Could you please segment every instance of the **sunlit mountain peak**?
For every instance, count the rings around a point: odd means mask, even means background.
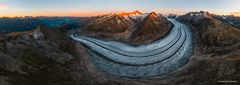
[[[131,12],[123,12],[117,13],[118,15],[123,16],[138,15],[143,13],[138,10],[135,11]]]
[[[156,12],[152,12],[148,15],[152,17],[157,17],[157,13]]]

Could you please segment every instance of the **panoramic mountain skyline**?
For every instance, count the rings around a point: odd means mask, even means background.
[[[0,85],[140,85],[227,85],[240,85],[240,5],[240,0],[0,0]]]
[[[238,0],[230,0],[232,1],[226,0],[179,0],[133,0],[106,0],[102,1],[96,0],[38,0],[40,1],[32,0],[1,0],[0,3],[0,17],[5,16],[9,17],[22,16],[93,16],[98,15],[115,12],[128,11],[138,10],[144,12],[149,12],[153,11],[158,12],[164,14],[174,13],[177,14],[184,14],[190,11],[208,11],[212,13],[223,15],[228,15],[230,14],[239,16],[240,9],[239,4],[240,6],[240,1]]]

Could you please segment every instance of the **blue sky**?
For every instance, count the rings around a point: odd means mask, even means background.
[[[228,14],[234,12],[239,12],[240,10],[240,0],[0,0],[0,16],[24,16],[24,15],[28,16],[32,15],[36,16],[43,15],[53,15],[51,16],[58,15],[72,15],[77,16],[77,15],[81,16],[88,15],[101,14],[113,12],[128,11],[139,10],[145,12],[149,12],[154,11],[165,14],[172,13],[183,14],[190,11],[201,11],[199,10],[209,11],[213,13],[222,14]]]

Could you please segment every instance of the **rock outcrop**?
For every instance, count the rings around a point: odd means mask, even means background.
[[[151,13],[145,18],[144,19],[137,27],[139,27],[132,33],[131,37],[131,41],[132,40],[135,42],[145,41],[149,43],[149,41],[153,41],[163,37],[168,33],[170,29],[172,24],[165,18],[161,15],[159,15],[154,12]]]
[[[148,13],[142,13],[138,11],[133,11],[135,12],[129,12],[131,13],[124,12],[117,14],[110,14],[102,16],[97,17],[91,20],[93,20],[93,21],[86,25],[82,30],[81,34],[88,36],[94,37],[107,38],[113,40],[119,40],[135,44],[144,44],[151,43],[151,42],[163,37],[168,33],[172,26],[172,24],[168,21],[167,21],[165,17],[160,14],[154,13],[156,12]]]
[[[70,73],[66,68],[64,65],[66,65],[69,61],[73,59],[74,57],[71,53],[69,48],[74,49],[75,47],[76,46],[71,46],[71,44],[75,43],[69,39],[62,33],[44,26],[38,26],[37,28],[29,31],[16,32],[5,34],[1,34],[0,49],[0,81],[2,81],[11,85],[29,85],[33,84],[35,85],[39,85],[60,84],[67,84],[73,79]]]
[[[72,33],[76,31],[69,32],[70,27],[62,27],[62,30],[68,31],[64,33],[55,28],[49,29],[45,26],[39,26],[35,29],[27,31],[15,32],[6,34],[0,33],[0,85],[130,85],[128,84],[135,85],[219,85],[224,84],[235,85],[239,85],[240,79],[240,50],[238,46],[236,46],[239,41],[239,31],[233,25],[218,19],[211,14],[206,12],[191,12],[178,18],[179,21],[190,27],[193,32],[193,36],[194,40],[193,45],[194,53],[185,65],[168,74],[161,75],[156,77],[137,79],[124,78],[107,74],[94,65],[92,55],[88,52],[92,49],[88,49],[83,45],[76,42],[68,37],[68,33]],[[81,29],[82,36],[88,36],[100,38],[108,40],[116,40],[124,42],[129,42],[135,44],[144,44],[141,42],[148,43],[158,38],[164,37],[165,30],[170,30],[172,29],[158,28],[154,28],[161,26],[167,27],[169,23],[161,16],[158,14],[152,14],[160,16],[159,18],[153,17],[147,19],[148,13],[136,13],[137,15],[127,16],[129,15],[120,16],[115,14],[114,16],[119,16],[111,19],[121,19],[126,20],[127,28],[112,29],[101,29],[96,27],[92,30],[85,29]],[[115,24],[116,27],[122,27],[121,25],[117,25],[117,20],[108,20],[109,16],[105,16],[107,21],[103,21]],[[151,24],[155,21],[163,22],[160,24]],[[99,19],[102,17],[96,17],[91,19],[94,21]],[[107,24],[99,22],[97,25],[105,24],[106,25],[101,27],[107,27]],[[123,24],[125,21],[119,22]],[[137,72],[140,70],[133,70]]]
[[[239,46],[240,38],[240,30],[236,28],[231,25],[213,18],[214,14],[209,14],[211,13],[200,11],[202,12],[191,12],[185,15],[179,17],[178,20],[187,24],[191,27],[195,35],[196,42],[198,45],[198,47],[202,48],[206,47],[206,49],[210,49],[208,51],[212,52],[213,51],[225,51],[234,48],[238,48]]]

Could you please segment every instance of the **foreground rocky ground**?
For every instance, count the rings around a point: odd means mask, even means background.
[[[219,37],[213,37],[212,32],[216,32],[215,34],[221,35],[222,31],[217,30],[203,30],[203,33],[209,33],[207,37],[201,36],[198,29],[200,29],[199,26],[192,24],[192,28],[194,36],[194,52],[188,63],[182,67],[173,72],[168,75],[143,79],[131,79],[112,76],[103,72],[99,70],[92,64],[88,50],[83,45],[79,43],[74,41],[67,36],[68,33],[63,32],[60,30],[50,29],[44,26],[40,26],[37,28],[30,31],[20,32],[16,32],[8,34],[1,34],[0,39],[0,85],[240,85],[240,59],[239,36],[239,30],[234,33],[234,37],[230,37],[226,32],[225,36],[231,39],[231,40],[224,41],[224,45],[221,44],[223,36]],[[183,19],[179,18],[179,21],[183,22],[187,24],[191,24],[186,18]],[[234,81],[232,82],[220,82],[222,81]],[[216,25],[206,25],[211,27]],[[212,43],[205,43],[207,42],[214,42]],[[109,39],[114,39],[110,37]]]

